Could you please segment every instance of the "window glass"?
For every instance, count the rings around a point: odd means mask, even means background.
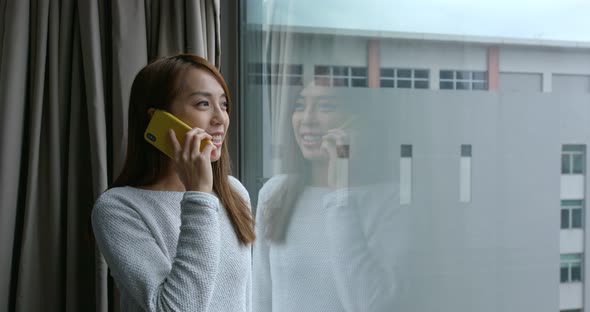
[[[530,1],[447,1],[245,0],[240,13],[239,91],[232,99],[240,118],[231,124],[240,143],[234,174],[247,188],[255,217],[257,239],[253,247],[252,298],[253,311],[437,311],[442,312],[503,310],[542,311],[555,306],[586,310],[588,306],[570,306],[567,300],[588,287],[584,282],[584,262],[588,238],[584,218],[588,186],[585,153],[590,140],[590,31],[571,31],[590,29],[590,2],[546,0],[541,5]]]

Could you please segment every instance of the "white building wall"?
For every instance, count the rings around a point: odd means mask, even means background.
[[[560,284],[560,301],[559,299],[560,304],[559,308],[562,310],[579,309],[583,307],[583,283],[567,283],[565,284]]]
[[[560,254],[564,254],[583,253],[584,251],[584,231],[580,229],[562,229],[560,232]]]
[[[299,35],[294,37],[291,46],[302,53],[288,53],[287,57],[285,58],[286,62],[297,64],[324,65],[366,66],[367,66],[367,40],[362,38],[344,37],[338,37],[323,35],[309,35],[304,37]]]
[[[590,52],[586,50],[573,51],[564,49],[552,48],[510,47],[500,47],[500,71],[509,72],[521,72],[532,73],[545,72],[569,74],[590,74]]]
[[[383,40],[380,45],[381,67],[424,68],[422,69],[441,70],[450,69],[487,70],[487,48],[482,46],[459,45],[455,44],[417,41],[393,41]]]
[[[585,198],[584,193],[585,195],[584,184],[584,175],[574,175],[561,175],[561,200],[572,199],[581,199]]]

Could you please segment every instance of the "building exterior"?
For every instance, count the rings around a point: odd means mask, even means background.
[[[586,181],[588,162],[587,147],[590,143],[590,43],[525,40],[500,38],[425,35],[309,28],[278,29],[289,37],[272,49],[288,51],[278,57],[252,58],[248,69],[249,85],[281,85],[296,88],[312,84],[337,88],[353,88],[364,106],[387,117],[391,131],[376,139],[375,146],[387,145],[399,156],[383,159],[383,167],[393,169],[399,177],[399,205],[406,205],[412,211],[413,263],[408,269],[413,277],[403,305],[411,311],[583,311],[590,301],[590,293],[585,285],[589,243],[585,226],[589,221],[585,201],[589,191]],[[271,174],[270,161],[264,161],[264,178]],[[270,131],[264,131],[265,146],[270,146]],[[264,150],[264,160],[272,159],[271,150]],[[264,107],[272,107],[268,98],[263,97]]]

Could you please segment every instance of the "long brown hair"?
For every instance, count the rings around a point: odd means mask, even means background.
[[[126,159],[121,173],[110,187],[131,186],[144,186],[152,184],[163,174],[170,159],[143,139],[143,134],[151,118],[148,112],[149,108],[168,110],[170,105],[181,92],[181,80],[190,68],[199,68],[211,72],[222,87],[226,95],[228,104],[227,113],[232,106],[229,90],[222,76],[215,67],[206,60],[198,56],[190,54],[182,54],[160,59],[147,65],[137,74],[131,87],[130,102],[128,116],[128,141]],[[212,163],[213,179],[213,190],[219,197],[221,202],[227,211],[231,222],[238,238],[245,245],[252,243],[255,239],[253,218],[245,201],[229,182],[230,162],[226,141],[222,144],[220,160]]]

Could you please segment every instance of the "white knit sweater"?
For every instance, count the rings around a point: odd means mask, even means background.
[[[92,214],[92,223],[97,243],[108,264],[121,295],[121,311],[204,311],[251,312],[251,248],[240,243],[226,212],[216,196],[208,193],[196,192],[151,191],[129,187],[112,188],[101,195],[95,204]],[[233,187],[250,203],[248,193],[237,179],[229,177]]]
[[[303,189],[291,213],[284,242],[277,243],[264,239],[265,223],[275,221],[264,218],[269,209],[283,209],[284,207],[269,207],[268,199],[276,192],[288,192],[285,181],[288,176],[278,175],[269,180],[260,191],[257,214],[257,240],[254,247],[253,309],[258,312],[288,312],[303,311],[346,312],[401,311],[397,308],[404,291],[404,278],[402,273],[406,266],[404,256],[407,252],[407,210],[399,206],[398,187],[392,184],[379,184],[335,190],[308,186]]]

